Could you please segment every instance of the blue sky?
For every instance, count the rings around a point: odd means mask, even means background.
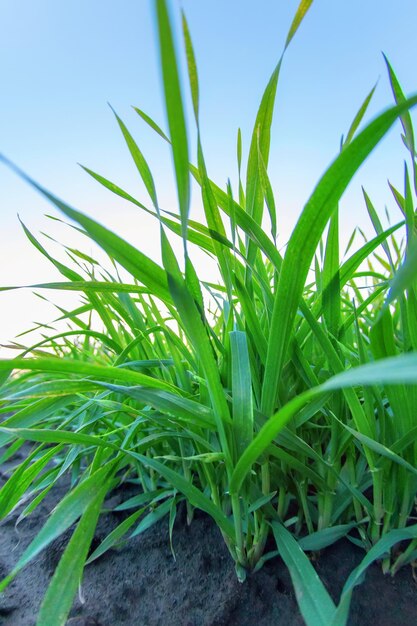
[[[149,161],[157,181],[161,206],[176,209],[170,156],[165,146],[141,121],[130,105],[140,106],[165,127],[152,4],[150,0],[76,0],[66,3],[49,0],[3,0],[0,27],[0,67],[2,88],[0,126],[0,151],[70,204],[101,221],[157,259],[158,239],[152,221],[102,189],[81,170],[77,162],[91,167],[141,199],[146,198],[107,102],[112,104],[131,130]],[[286,55],[279,83],[271,149],[270,176],[276,191],[281,235],[279,241],[282,246],[303,205],[321,174],[337,153],[341,134],[346,132],[360,104],[378,79],[378,87],[368,112],[367,120],[393,102],[381,51],[388,56],[406,93],[417,92],[416,43],[417,3],[413,0],[376,0],[340,2],[333,0],[316,0]],[[221,185],[236,178],[236,128],[242,128],[244,151],[247,147],[261,94],[280,54],[298,0],[185,0],[181,3],[173,0],[171,6],[179,32],[179,7],[184,7],[192,34],[200,76],[203,143],[211,177]],[[42,216],[55,211],[10,171],[0,165],[1,233],[0,284],[25,284],[58,278],[56,271],[33,250],[22,234],[16,214],[35,232],[42,230],[73,244],[74,236]],[[359,172],[342,203],[342,224],[347,236],[357,224],[370,230],[359,187],[363,183],[381,214],[387,204],[396,216],[386,183],[388,177],[401,188],[405,155],[398,124]],[[28,326],[32,320],[52,318],[51,308],[29,292],[0,294],[1,327],[0,344]],[[194,216],[198,216],[198,199],[193,198]]]

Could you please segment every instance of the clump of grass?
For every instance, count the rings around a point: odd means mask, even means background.
[[[291,26],[282,55],[265,90],[254,126],[244,181],[242,177],[242,143],[238,134],[239,186],[235,194],[230,183],[223,190],[208,177],[200,134],[198,76],[189,29],[183,15],[183,33],[197,136],[197,165],[190,164],[187,128],[174,41],[166,2],[154,1],[169,133],[165,133],[143,110],[135,110],[172,149],[178,194],[179,214],[161,209],[153,176],[142,152],[118,114],[116,119],[149,197],[151,208],[92,170],[85,168],[101,185],[155,217],[160,225],[162,266],[87,216],[71,208],[20,171],[21,175],[108,254],[110,271],[79,250],[71,250],[74,268],[54,259],[24,225],[30,242],[55,265],[66,281],[35,287],[81,291],[85,297],[79,309],[62,313],[72,330],[49,335],[15,359],[0,361],[3,384],[0,411],[6,415],[0,428],[1,462],[11,457],[26,440],[36,444],[0,491],[0,514],[4,518],[26,497],[21,519],[31,514],[65,472],[71,471],[72,486],[0,587],[4,588],[33,557],[75,523],[75,530],[49,586],[37,621],[44,626],[64,624],[86,564],[167,515],[171,535],[179,502],[186,501],[189,522],[196,507],[210,515],[221,530],[240,579],[279,553],[291,572],[301,611],[308,625],[341,625],[347,622],[351,592],[372,560],[384,557],[384,570],[393,572],[416,556],[417,527],[409,524],[416,494],[417,455],[413,409],[417,404],[417,335],[415,194],[417,190],[415,143],[409,108],[417,103],[417,96],[406,99],[388,60],[387,65],[396,104],[358,132],[374,90],[368,94],[345,137],[339,154],[317,184],[290,237],[284,256],[276,249],[277,219],[273,191],[268,175],[270,133],[277,84],[284,55],[312,2],[302,0]],[[385,230],[366,192],[364,201],[376,234],[351,254],[352,238],[343,260],[339,254],[338,204],[353,175],[398,118],[402,124],[413,175],[406,166],[404,192],[391,188],[405,220]],[[318,551],[346,535],[369,551],[360,566],[350,575],[336,608],[303,551]],[[133,511],[92,553],[88,553],[106,493],[131,478],[140,482],[138,494],[118,508]],[[200,281],[188,250],[193,243],[216,261],[221,279],[215,284]],[[206,224],[189,218],[191,176],[201,189]],[[179,261],[171,245],[171,235],[182,237],[184,257]],[[264,554],[268,534],[275,536],[277,551]],[[392,546],[402,540],[409,540],[403,553],[389,553]],[[395,237],[404,225],[406,234],[404,250]],[[123,268],[131,278],[122,282],[117,268]],[[267,216],[272,236],[264,227]]]

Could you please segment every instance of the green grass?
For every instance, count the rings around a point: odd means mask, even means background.
[[[0,361],[1,397],[0,462],[7,461],[25,440],[33,443],[30,453],[0,490],[0,517],[6,517],[25,496],[24,518],[31,514],[65,472],[71,474],[71,487],[0,587],[4,588],[32,558],[75,523],[75,529],[48,589],[37,622],[43,626],[64,624],[86,563],[168,515],[171,534],[179,501],[186,501],[189,523],[196,507],[208,513],[220,529],[241,580],[275,554],[264,554],[267,537],[271,534],[292,576],[302,614],[308,626],[346,624],[352,590],[371,561],[381,559],[384,570],[393,573],[417,557],[417,528],[410,525],[417,489],[417,451],[414,409],[417,405],[417,270],[415,203],[417,189],[416,156],[410,108],[417,103],[417,96],[406,99],[389,61],[386,65],[396,104],[359,130],[375,89],[368,94],[349,128],[338,155],[317,184],[305,206],[282,255],[276,248],[277,220],[274,196],[268,173],[270,134],[277,84],[284,55],[312,2],[301,1],[276,67],[262,97],[250,144],[245,181],[241,137],[238,132],[239,189],[217,187],[207,172],[200,129],[198,76],[189,28],[183,15],[183,34],[197,137],[197,165],[190,164],[187,126],[170,18],[165,0],[154,1],[168,126],[167,134],[141,109],[134,109],[172,149],[178,196],[179,214],[161,209],[152,173],[143,154],[120,117],[115,117],[147,192],[150,206],[88,168],[84,169],[107,189],[155,217],[160,226],[161,267],[111,231],[69,206],[7,162],[109,256],[108,270],[82,251],[70,249],[71,267],[52,257],[25,225],[27,238],[63,274],[62,282],[34,285],[38,289],[81,291],[83,302],[75,311],[61,311],[60,319],[70,323],[70,330],[55,332],[44,329],[44,338],[14,359]],[[366,191],[363,202],[376,234],[359,244],[356,230],[343,257],[340,250],[338,204],[353,176],[396,121],[401,121],[409,165],[405,166],[404,189],[390,188],[405,219],[385,229]],[[320,550],[346,535],[368,553],[348,579],[337,607],[331,600],[304,552]],[[139,481],[138,495],[121,507],[133,511],[90,555],[90,545],[106,493],[132,478]],[[205,252],[219,268],[219,283],[201,282],[192,261],[192,245]],[[200,187],[206,223],[189,219],[191,180]],[[183,240],[183,258],[176,257],[171,242],[175,236]],[[391,548],[400,541],[406,542],[402,553]]]

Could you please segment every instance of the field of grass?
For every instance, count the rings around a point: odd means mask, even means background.
[[[159,220],[162,267],[94,220],[72,208],[3,159],[108,255],[106,268],[80,250],[70,250],[71,266],[52,258],[25,225],[28,240],[62,273],[63,281],[36,288],[80,291],[84,295],[78,309],[61,312],[71,329],[55,334],[45,330],[44,339],[14,358],[0,361],[1,392],[0,463],[10,459],[25,441],[34,442],[29,455],[0,490],[0,518],[4,518],[25,498],[24,518],[32,513],[65,472],[71,475],[71,488],[0,586],[3,590],[25,565],[75,523],[74,531],[50,584],[37,620],[40,626],[64,625],[85,565],[119,543],[168,515],[171,533],[179,503],[185,500],[190,524],[195,507],[207,513],[219,527],[242,582],[248,571],[260,569],[266,560],[279,554],[289,568],[304,619],[309,626],[343,626],[347,622],[351,592],[371,562],[380,559],[384,571],[392,573],[417,558],[417,525],[412,525],[417,487],[417,273],[416,215],[417,163],[410,108],[417,103],[417,96],[406,99],[392,66],[386,61],[395,104],[365,126],[361,125],[374,90],[369,93],[341,143],[340,153],[317,183],[281,255],[276,246],[277,216],[273,190],[268,175],[270,133],[277,85],[284,55],[313,1],[302,0],[288,34],[283,53],[263,94],[244,167],[240,132],[237,141],[239,186],[220,188],[207,173],[199,122],[199,84],[191,37],[183,16],[183,35],[197,136],[197,164],[190,163],[186,121],[171,23],[165,0],[154,0],[169,133],[165,133],[145,112],[135,109],[142,120],[155,130],[155,139],[171,145],[178,193],[179,213],[162,210],[148,162],[122,120],[114,114],[149,197],[139,201],[101,175],[86,169],[101,185]],[[390,188],[404,220],[386,229],[365,190],[363,203],[375,229],[374,237],[363,241],[355,230],[345,253],[340,252],[338,204],[350,180],[395,122],[401,123],[406,159],[403,189]],[[364,560],[348,579],[337,607],[331,599],[305,553],[319,551],[345,536],[364,548]],[[106,494],[130,478],[140,479],[140,493],[124,505],[132,514],[91,553],[90,546]],[[215,261],[221,280],[211,283],[200,281],[191,258],[195,245]],[[189,219],[191,180],[200,186],[206,223]],[[183,255],[177,259],[170,241],[177,236],[183,240]],[[265,553],[266,540],[273,534],[277,551]]]

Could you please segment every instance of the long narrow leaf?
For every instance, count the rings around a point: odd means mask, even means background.
[[[326,224],[347,186],[359,167],[387,132],[399,116],[417,103],[417,95],[402,104],[392,108],[383,113],[367,126],[340,154],[322,177],[305,207],[290,238],[281,269],[272,318],[262,397],[262,411],[269,416],[275,407],[280,377],[285,360],[295,318],[310,264]]]

